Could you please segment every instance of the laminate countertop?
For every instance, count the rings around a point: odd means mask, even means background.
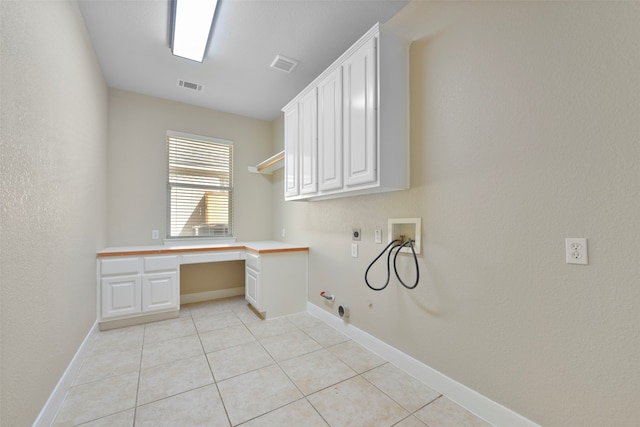
[[[164,245],[134,246],[109,247],[97,252],[97,258],[109,257],[139,255],[155,255],[177,253],[210,252],[223,251],[249,251],[260,254],[303,251],[308,251],[309,247],[274,241],[250,241],[246,242],[224,243],[218,244]]]

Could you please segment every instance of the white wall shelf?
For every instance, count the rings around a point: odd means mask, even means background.
[[[284,150],[278,153],[261,162],[255,166],[249,166],[248,168],[249,172],[254,173],[268,174],[269,176],[274,171],[284,167]]]

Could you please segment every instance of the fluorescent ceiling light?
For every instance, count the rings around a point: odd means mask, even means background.
[[[174,55],[200,62],[204,61],[203,60],[213,22],[218,0],[173,0],[172,51]]]

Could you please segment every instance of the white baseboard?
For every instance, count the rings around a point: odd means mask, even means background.
[[[72,359],[67,368],[58,382],[41,411],[39,415],[33,423],[33,427],[46,427],[51,426],[60,407],[73,383],[82,365],[83,360],[92,347],[95,334],[99,331],[98,324],[96,321],[93,325]]]
[[[471,412],[495,426],[524,427],[539,427],[537,424],[501,405],[419,361],[336,316],[307,301],[307,312],[343,333],[358,343],[419,380],[436,391],[442,394]]]
[[[106,331],[112,329],[120,328],[165,320],[173,319],[179,317],[179,309],[176,309],[168,311],[121,319],[104,321],[98,324],[101,331]]]
[[[244,295],[245,291],[245,287],[243,285],[242,287],[230,288],[229,289],[217,290],[188,294],[184,294],[180,295],[180,304],[186,304],[217,299],[219,299],[237,296]]]

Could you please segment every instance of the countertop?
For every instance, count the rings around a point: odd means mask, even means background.
[[[106,257],[136,255],[153,255],[177,253],[181,253],[200,252],[246,250],[260,254],[285,252],[304,251],[308,251],[309,247],[274,241],[249,241],[244,242],[213,244],[171,245],[126,246],[118,247],[109,247],[97,252],[97,258]]]

